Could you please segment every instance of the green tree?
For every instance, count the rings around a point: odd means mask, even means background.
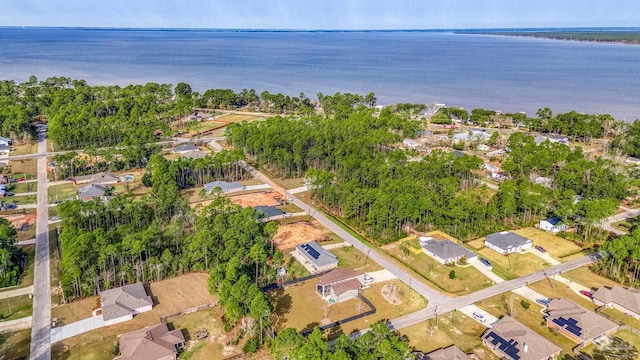
[[[451,270],[449,273],[449,279],[453,280],[454,279],[456,278],[456,274],[455,270]]]

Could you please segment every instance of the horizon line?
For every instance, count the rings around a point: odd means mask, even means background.
[[[404,29],[400,28],[388,29],[306,29],[284,28],[217,28],[195,27],[129,27],[93,26],[89,27],[85,26],[61,26],[31,25],[1,25],[0,29],[62,29],[85,30],[120,30],[143,31],[200,31],[243,32],[440,32],[463,31],[501,31],[508,30],[515,31],[557,30],[598,31],[607,31],[614,30],[627,31],[640,30],[640,26],[581,26],[577,27],[573,26],[535,27],[484,27],[440,28],[408,28]]]

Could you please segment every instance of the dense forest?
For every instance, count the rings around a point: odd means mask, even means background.
[[[580,148],[572,150],[563,145],[546,142],[537,147],[532,137],[517,132],[509,138],[507,148],[512,149],[502,168],[512,179],[503,183],[495,197],[480,181],[481,158],[464,155],[457,158],[450,153],[437,150],[419,158],[409,158],[405,152],[393,146],[404,137],[413,137],[419,123],[385,109],[376,117],[370,109],[349,102],[336,111],[341,117],[308,116],[300,118],[271,118],[263,122],[236,124],[228,128],[228,142],[245,152],[248,157],[276,175],[284,178],[305,176],[311,180],[313,197],[327,209],[381,242],[387,242],[403,236],[408,228],[419,230],[438,228],[464,240],[512,227],[530,225],[542,216],[557,215],[578,225],[587,238],[596,222],[613,212],[618,201],[629,194],[629,185],[624,175],[610,162],[600,159],[593,161],[586,159]],[[574,201],[580,195],[581,201]]]
[[[601,249],[609,254],[599,262],[592,265],[597,272],[606,276],[626,286],[637,288],[640,284],[640,227],[636,226],[632,229],[630,234],[621,236],[610,240],[604,243]]]
[[[23,252],[15,246],[16,235],[16,231],[10,223],[5,218],[0,218],[0,288],[17,285],[19,281],[21,273],[23,269],[25,260],[25,256]]]
[[[409,345],[407,339],[390,330],[384,322],[376,322],[370,327],[369,331],[362,335],[353,339],[343,333],[339,336],[330,348],[328,341],[322,334],[318,327],[314,328],[306,339],[293,328],[287,328],[279,332],[271,344],[271,353],[276,360],[281,360],[285,359],[298,360],[312,359],[317,360],[384,360],[390,359],[399,360],[406,360],[415,358]]]

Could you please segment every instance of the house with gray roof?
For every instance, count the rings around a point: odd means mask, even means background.
[[[90,201],[96,198],[102,198],[105,196],[106,186],[98,184],[90,184],[85,186],[79,187],[77,191],[78,193],[78,199],[85,201]]]
[[[640,290],[632,288],[626,289],[620,286],[615,286],[611,288],[604,287],[599,288],[593,295],[593,301],[596,305],[614,308],[615,309],[623,313],[636,319],[640,320]]]
[[[416,356],[415,360],[473,360],[470,356],[465,353],[455,345],[450,345],[450,346],[443,348],[438,349],[433,351],[426,354],[419,352],[415,353]]]
[[[254,209],[262,213],[267,217],[269,218],[282,215],[285,213],[280,209],[279,209],[275,206],[255,206]]]
[[[0,145],[4,145],[4,146],[8,147],[12,145],[12,140],[8,138],[0,136]]]
[[[420,237],[419,242],[423,250],[426,254],[442,264],[449,264],[458,262],[464,257],[469,264],[477,259],[479,257],[473,252],[460,245],[459,245],[448,239],[439,241],[430,237]]]
[[[207,153],[205,153],[199,150],[191,150],[181,153],[181,157],[183,158],[194,159],[198,159],[203,158],[207,156]]]
[[[190,151],[200,151],[198,147],[193,143],[191,142],[186,142],[188,143],[183,143],[177,146],[172,149],[172,152],[176,154],[182,154],[186,153]]]
[[[618,330],[619,325],[610,320],[584,308],[569,300],[562,298],[557,298],[550,301],[547,312],[546,321],[548,327],[560,333],[566,337],[579,344],[588,345],[599,338],[612,335]]]
[[[246,188],[243,184],[236,182],[218,181],[214,181],[204,185],[205,193],[209,194],[216,188],[220,189],[222,193],[226,193],[242,191]]]
[[[338,266],[338,260],[336,256],[328,250],[324,249],[317,242],[313,241],[307,243],[296,245],[295,249],[291,254],[311,273],[316,273],[325,271],[339,267]]]
[[[484,242],[485,247],[492,249],[504,255],[508,255],[512,253],[519,252],[531,248],[533,244],[531,240],[512,232],[505,231],[497,233],[491,234],[487,236]]]
[[[88,175],[75,177],[74,180],[75,185],[88,183],[91,184],[95,184],[106,185],[115,184],[120,182],[120,178],[116,174],[109,172],[99,172],[99,173]]]
[[[500,359],[521,360],[544,360],[555,359],[559,356],[562,349],[521,323],[508,316],[504,316],[484,332],[481,338],[484,346],[497,355]]]
[[[153,304],[151,297],[147,295],[146,291],[142,283],[135,283],[120,287],[103,291],[99,293],[104,323],[108,326],[125,321],[131,320],[135,314],[146,312],[152,310]]]
[[[558,143],[563,144],[569,146],[570,142],[568,137],[563,135],[545,135],[539,134],[534,138],[534,142],[538,145],[548,140],[549,142],[554,143]]]
[[[316,285],[316,292],[319,296],[330,304],[338,303],[352,299],[358,296],[365,282],[365,274],[351,269],[336,269],[320,277],[319,281]]]
[[[165,323],[161,323],[120,335],[119,344],[120,355],[114,358],[114,360],[176,360],[179,351],[184,345],[185,339],[181,329],[169,330]]]

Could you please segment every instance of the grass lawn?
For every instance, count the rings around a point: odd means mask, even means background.
[[[29,295],[23,295],[15,297],[0,300],[0,314],[4,317],[3,321],[13,320],[29,316],[32,314],[32,308],[33,302]]]
[[[9,185],[8,189],[16,194],[20,193],[35,192],[37,191],[37,182],[27,182],[29,183],[22,182],[18,182],[20,183],[16,183]]]
[[[77,196],[77,189],[74,184],[69,182],[64,184],[56,185],[48,187],[48,191],[49,203],[52,203],[56,201],[63,201],[68,198]]]
[[[301,216],[285,218],[275,220],[279,225],[283,225],[296,223],[301,222],[309,222],[315,220],[309,215],[303,215],[305,216]],[[331,236],[331,234],[328,235]]]
[[[3,346],[1,352],[3,359],[25,359],[29,358],[30,350],[31,333],[31,329],[27,329],[18,331],[4,334],[3,335],[7,342]]]
[[[57,236],[55,227],[56,225],[49,225],[49,234],[50,272],[50,283],[52,287],[59,285],[60,274],[59,269],[59,260],[57,244]],[[52,307],[62,303],[62,295],[59,293],[54,293],[52,290],[51,297],[51,301]]]
[[[37,153],[38,146],[37,142],[33,142],[35,143],[28,143],[21,145],[16,145],[12,147],[13,149],[14,150],[9,153],[9,156],[15,156],[33,154]]]
[[[18,288],[27,287],[33,285],[34,279],[34,271],[35,249],[35,245],[29,245],[21,248],[27,256],[27,261],[26,266],[19,283]]]
[[[216,120],[217,121],[229,123],[236,122],[262,120],[265,118],[264,117],[246,114],[239,114],[231,113],[227,115],[218,116]]]
[[[614,334],[612,337],[617,337],[634,346],[636,350],[640,350],[640,336],[637,335],[628,330],[624,329]],[[590,358],[599,360],[602,359],[617,359],[619,358],[614,356],[608,357],[603,357],[603,353],[600,351],[597,352],[600,354],[594,354],[597,348],[595,344],[591,344],[581,350],[582,353],[587,354]],[[626,353],[627,357],[621,357],[618,359],[632,359]],[[618,351],[618,349],[614,347],[614,353]],[[607,352],[605,347],[603,352]]]
[[[207,292],[207,273],[192,273],[185,275],[149,284],[147,289],[154,300],[155,307],[152,311],[136,315],[133,320],[86,333],[63,341],[52,346],[52,359],[66,359],[70,360],[79,359],[85,360],[108,359],[113,359],[112,349],[116,342],[118,335],[158,323],[160,316],[198,305],[208,303],[216,299]],[[52,318],[66,316],[66,323],[73,321],[82,312],[82,319],[91,316],[91,309],[95,303],[97,296],[92,297],[58,307],[52,309]]]
[[[17,179],[23,179],[26,175],[26,180],[35,179],[37,175],[37,161],[34,159],[28,159],[26,160],[10,160],[8,165],[11,167],[11,177]]]
[[[565,284],[551,279],[543,280],[529,285],[530,288],[550,298],[565,298],[574,302],[590,310],[595,310],[596,305],[585,297],[576,293]]]
[[[276,176],[275,176],[271,178],[275,183],[287,190],[290,189],[298,188],[304,186],[304,182],[305,178],[304,177],[296,178],[285,179],[281,179]]]
[[[530,227],[512,231],[515,233],[530,239],[533,241],[534,246],[541,246],[547,250],[551,255],[557,259],[567,261],[567,259],[561,259],[563,258],[581,252],[582,248],[570,241],[538,229]]]
[[[622,312],[612,308],[606,308],[601,312],[609,316],[616,321],[630,326],[640,330],[640,320],[635,319],[631,316],[627,315]],[[639,349],[640,351],[640,346]]]
[[[419,351],[427,353],[454,344],[466,353],[470,354],[475,350],[479,352],[484,351],[482,359],[498,358],[488,356],[493,354],[489,351],[483,348],[480,337],[486,328],[474,320],[457,311],[453,312],[441,315],[438,320],[438,328],[436,328],[436,322],[434,318],[400,330],[400,333],[408,337],[410,345]],[[430,337],[430,329],[434,329]]]
[[[489,248],[485,248],[478,251],[479,255],[486,258],[491,262],[494,273],[506,280],[514,279],[546,268],[551,265],[533,254],[527,253],[516,253],[505,256]]]
[[[277,208],[287,213],[293,213],[302,212],[303,210],[299,208],[299,207],[292,203],[284,205],[280,206],[277,206]]]
[[[593,289],[597,289],[603,286],[609,286],[607,287],[618,286],[622,285],[612,280],[597,274],[592,271],[586,267],[581,267],[564,273],[563,272],[562,276],[572,280],[582,285]]]
[[[473,292],[492,285],[492,281],[486,277],[472,266],[459,267],[461,266],[449,266],[443,265],[434,260],[422,252],[416,254],[410,253],[407,257],[400,251],[398,242],[384,246],[384,250],[395,259],[444,291],[457,295],[461,295]],[[453,280],[448,277],[451,270],[455,270],[456,277]],[[412,247],[418,247],[417,243],[412,243],[418,240],[410,240],[409,243]]]
[[[312,278],[311,280],[272,292],[268,294],[273,302],[275,308],[273,321],[276,329],[282,329],[286,327],[293,327],[299,330],[312,329],[314,326],[343,319],[350,316],[369,310],[367,306],[358,299],[353,299],[330,306],[315,293],[315,286],[318,280]],[[349,334],[355,330],[367,328],[373,323],[382,319],[389,319],[401,316],[423,308],[427,305],[426,300],[403,283],[398,280],[390,282],[374,284],[368,289],[363,290],[362,295],[373,303],[377,310],[375,314],[342,325],[338,328],[334,328],[329,332],[335,337],[341,333]],[[386,301],[381,294],[381,290],[384,284],[394,283],[399,289],[401,304],[393,305]]]
[[[553,343],[561,347],[563,352],[572,354],[572,350],[577,344],[560,334],[556,334],[550,329],[546,325],[543,314],[541,313],[542,307],[535,303],[531,303],[530,308],[526,311],[520,304],[523,298],[512,292],[508,292],[476,303],[477,306],[485,310],[496,317],[500,317],[508,314],[508,304],[513,296],[513,305],[515,312],[515,319],[544,337]]]
[[[235,354],[241,352],[241,348],[232,346],[225,347],[225,343],[234,340],[234,335],[223,332],[223,324],[221,318],[223,314],[220,308],[212,308],[171,319],[169,323],[173,328],[182,330],[186,337],[192,339],[186,343],[185,349],[180,355],[180,359],[200,360],[217,359],[221,359]],[[208,339],[202,340],[195,340],[195,333],[199,330],[207,330],[209,335]]]
[[[31,239],[35,238],[35,229],[36,225],[32,223],[26,231],[17,231],[17,234],[16,241],[22,241]]]
[[[383,268],[372,260],[367,258],[363,253],[356,249],[351,246],[347,247],[343,247],[329,250],[339,259],[339,268],[349,268],[356,269],[363,272],[369,272],[379,270]],[[366,265],[364,264],[366,259]]]
[[[146,187],[142,184],[141,180],[136,180],[134,181],[130,181],[112,185],[114,188],[114,194],[118,195],[125,194],[129,193],[135,196],[141,196],[151,191],[151,187]]]
[[[298,278],[304,277],[310,275],[307,269],[302,265],[292,256],[290,252],[284,252],[283,255],[284,255],[283,260],[283,265],[287,271],[287,276],[288,274],[287,280],[292,280]]]
[[[14,196],[6,198],[5,198],[7,202],[15,203],[15,204],[19,205],[32,204],[36,204],[37,200],[37,195],[30,195],[26,196]]]

